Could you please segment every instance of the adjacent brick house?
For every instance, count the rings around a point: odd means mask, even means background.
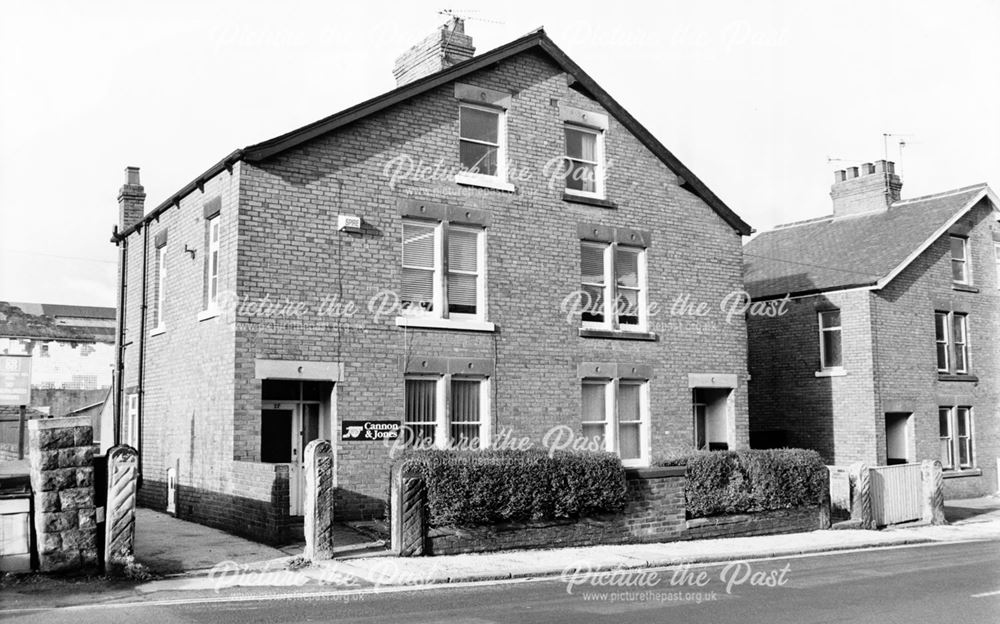
[[[996,492],[999,418],[997,389],[1000,378],[1000,225],[997,220],[998,197],[984,184],[901,201],[901,181],[892,162],[880,161],[837,172],[832,190],[833,215],[790,224],[759,235],[745,246],[745,281],[754,301],[787,299],[781,316],[750,318],[748,325],[751,381],[749,385],[752,446],[790,446],[817,449],[830,463],[845,464],[861,461],[877,465],[941,458],[946,470],[946,495],[954,497]]]
[[[403,425],[407,441],[431,445],[501,446],[524,435],[534,444],[581,444],[618,452],[628,465],[643,466],[694,447],[747,447],[746,328],[742,316],[729,322],[717,302],[742,286],[741,240],[750,228],[539,30],[477,57],[460,21],[453,21],[398,59],[396,90],[272,140],[235,151],[145,216],[138,169],[130,168],[119,198],[122,219],[113,239],[121,254],[120,376],[117,423],[118,437],[139,447],[143,474],[141,503],[268,541],[282,540],[300,512],[299,462],[305,441],[322,436],[334,441],[339,518],[382,516],[391,445],[364,439],[364,431]],[[656,315],[681,293],[711,306],[705,315]]]

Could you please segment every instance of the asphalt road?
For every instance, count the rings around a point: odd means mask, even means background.
[[[157,602],[22,612],[0,611],[4,621],[52,624],[94,622],[155,624],[178,622],[229,624],[321,622],[403,622],[411,624],[519,622],[546,623],[614,622],[618,624],[662,622],[819,623],[873,622],[878,624],[944,622],[997,624],[1000,620],[1000,542],[978,542],[888,549],[710,565],[680,571],[672,569],[592,576],[569,574],[562,580],[501,582],[374,594],[370,593],[282,598],[241,599],[237,602],[207,602],[198,597],[167,603]]]

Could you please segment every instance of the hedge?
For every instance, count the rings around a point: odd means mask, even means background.
[[[690,456],[665,460],[660,465],[687,465],[685,494],[688,516],[694,518],[730,514],[750,513],[817,505],[823,490],[829,486],[825,465],[817,451],[802,449],[773,449],[769,450],[750,450],[699,452]]]
[[[426,485],[430,525],[435,527],[488,525],[502,522],[572,518],[619,511],[624,507],[626,499],[625,473],[619,458],[612,453],[533,450],[426,450],[406,452],[395,460],[394,467],[403,464],[422,475]]]

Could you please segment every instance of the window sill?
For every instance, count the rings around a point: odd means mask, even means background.
[[[464,331],[493,332],[496,330],[495,326],[492,322],[448,319],[431,317],[396,317],[395,322],[396,326],[408,328],[438,329]]]
[[[941,381],[968,382],[979,382],[978,376],[966,374],[950,374],[938,373],[938,380]]]
[[[980,288],[965,283],[953,282],[952,286],[953,290],[972,293],[980,293]]]
[[[832,377],[842,377],[848,375],[848,371],[842,368],[836,369],[830,369],[818,371],[814,373],[815,377],[819,378]]]
[[[167,331],[165,326],[160,326],[155,328],[150,331],[150,337],[155,336],[163,334]]]
[[[600,338],[630,340],[651,341],[657,341],[659,336],[654,332],[629,331],[592,328],[579,328],[579,336],[585,338]]]
[[[516,188],[513,184],[492,176],[488,176],[464,173],[458,173],[455,177],[455,182],[462,185],[475,186],[512,193],[516,192]]]
[[[942,474],[944,479],[968,477],[982,476],[982,469],[978,468],[966,468],[968,469],[954,470],[943,470]]]
[[[218,316],[220,312],[218,309],[207,309],[209,310],[204,310],[198,313],[197,318],[199,322],[207,320],[214,318]]]
[[[610,209],[617,209],[617,205],[616,203],[606,199],[594,196],[576,194],[566,191],[564,191],[562,199],[567,202],[578,203]]]

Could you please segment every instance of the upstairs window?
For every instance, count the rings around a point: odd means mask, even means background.
[[[841,370],[843,366],[841,316],[840,310],[819,311],[820,348],[821,370]]]
[[[156,293],[154,302],[153,319],[153,325],[155,329],[164,329],[165,289],[167,272],[166,259],[166,245],[156,248],[156,259],[155,261],[157,274],[156,285]]]
[[[954,282],[961,284],[969,284],[971,280],[968,253],[968,242],[967,238],[954,235],[950,237],[951,260],[952,276]]]
[[[968,315],[963,313],[939,311],[935,313],[935,334],[937,369],[940,374],[968,374],[970,366],[969,357],[969,346]]]
[[[583,326],[631,331],[644,331],[646,324],[646,252],[644,248],[613,243],[583,240],[581,244],[581,290],[584,294],[582,318]]]
[[[567,192],[584,195],[603,196],[602,174],[603,147],[602,143],[603,133],[599,130],[570,124],[566,124],[564,129],[566,150],[565,187]]]
[[[470,319],[485,320],[485,230],[481,227],[441,221],[431,221],[403,218],[402,278],[401,301],[405,314],[435,316],[441,318]]]
[[[502,179],[506,177],[503,170],[505,165],[504,142],[504,110],[461,103],[460,108],[460,138],[459,147],[460,163],[468,174],[494,177]]]
[[[205,310],[216,310],[218,306],[220,256],[221,240],[220,227],[221,221],[218,214],[208,219],[206,223],[206,234],[207,246],[205,276]]]

